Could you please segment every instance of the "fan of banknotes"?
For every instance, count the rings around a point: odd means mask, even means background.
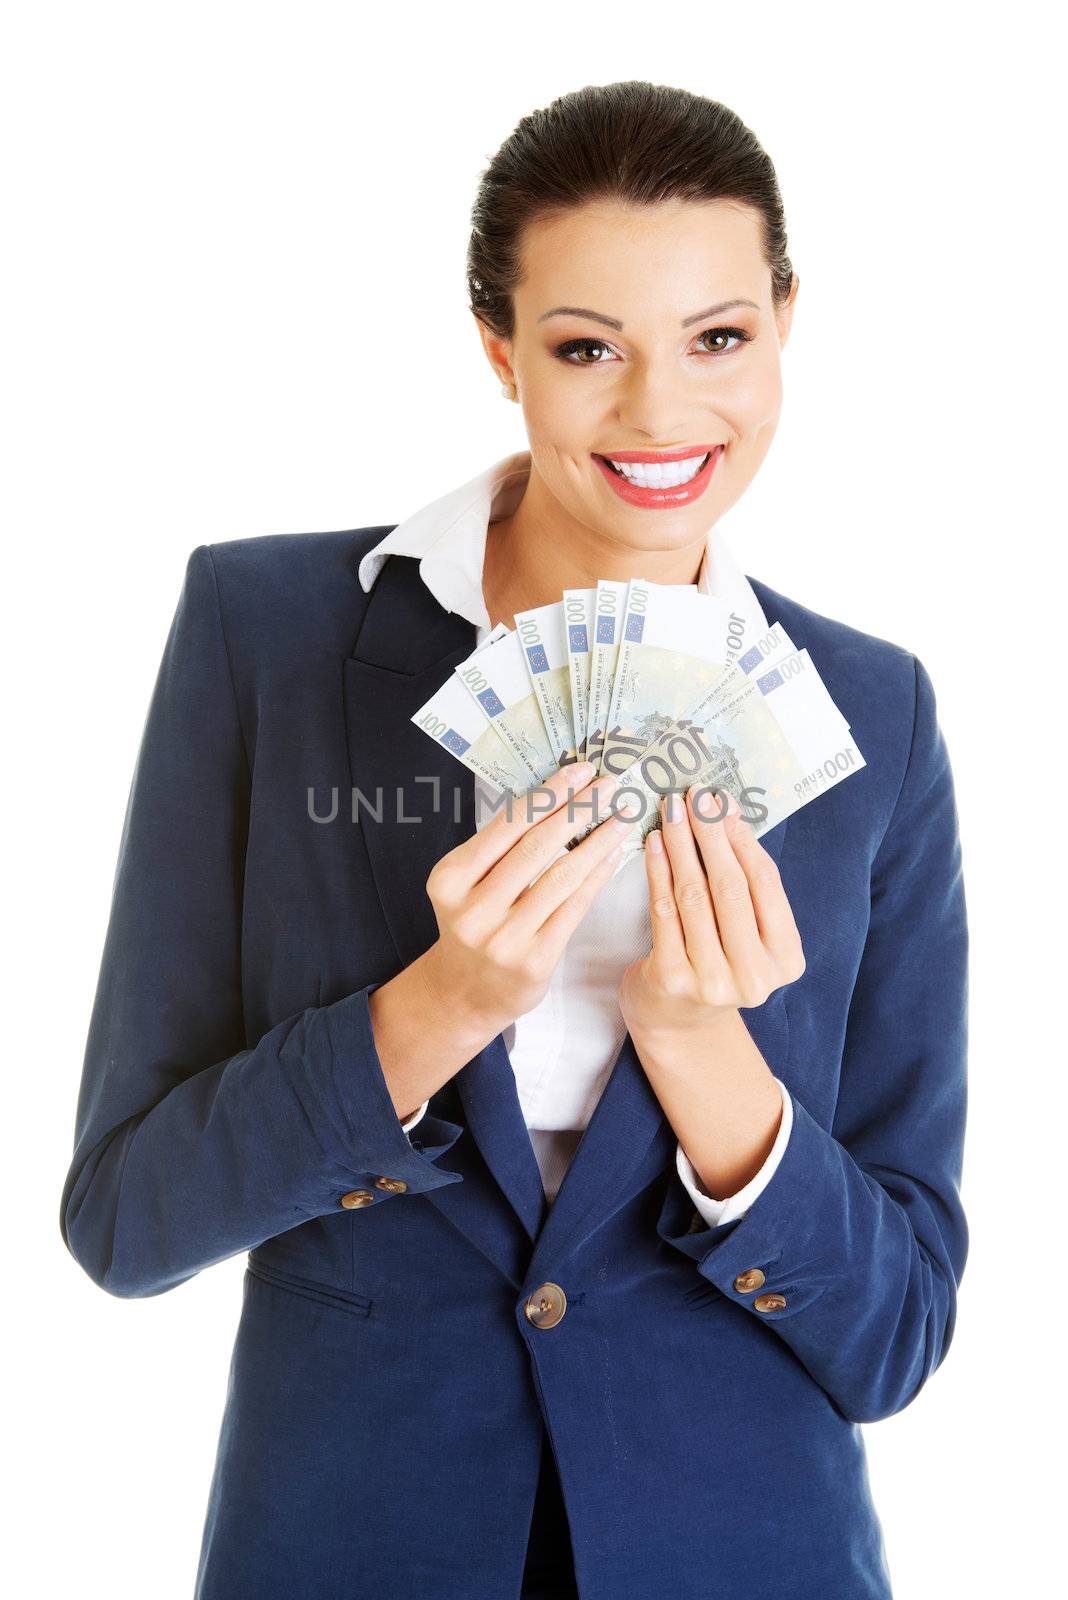
[[[614,805],[638,819],[628,838],[628,851],[641,849],[650,830],[659,825],[659,800],[668,791],[684,793],[693,785],[734,794],[757,838],[866,763],[805,648],[797,650],[779,622],[766,629],[723,600],[692,585],[663,585],[637,578],[564,591],[561,601],[515,614],[515,629],[499,623],[411,720],[501,796],[520,795],[568,764],[586,760],[620,780]],[[585,836],[593,822],[576,833],[571,846]]]

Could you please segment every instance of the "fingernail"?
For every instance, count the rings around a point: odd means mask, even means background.
[[[650,832],[647,837],[646,843],[648,848],[654,853],[663,853],[663,841],[662,830],[654,828]]]
[[[611,822],[614,827],[631,827],[638,820],[641,812],[641,803],[637,796],[627,795],[621,801],[618,806],[611,808]]]
[[[683,811],[681,795],[672,790],[665,798],[666,814],[668,821],[677,822],[682,820]]]
[[[596,770],[592,762],[584,761],[563,769],[568,775],[570,779],[584,785],[593,777]]]

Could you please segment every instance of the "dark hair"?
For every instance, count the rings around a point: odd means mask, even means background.
[[[782,200],[773,164],[751,130],[724,104],[680,89],[631,80],[600,86],[589,86],[565,95],[522,118],[483,171],[472,213],[472,229],[467,254],[467,279],[471,310],[490,330],[509,340],[515,334],[513,293],[522,276],[521,246],[524,229],[535,221],[605,197],[634,205],[650,205],[669,198],[705,202],[728,198],[752,205],[762,216],[764,253],[771,270],[773,303],[779,304],[789,293],[793,275],[787,244]]]

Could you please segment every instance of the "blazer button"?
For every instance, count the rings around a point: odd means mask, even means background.
[[[375,1187],[393,1193],[401,1193],[406,1192],[408,1186],[404,1180],[387,1176],[379,1176],[374,1179]]]
[[[786,1299],[781,1293],[767,1293],[757,1296],[753,1303],[756,1309],[762,1312],[778,1311],[787,1305]]]
[[[566,1308],[566,1297],[562,1287],[552,1282],[545,1282],[527,1298],[524,1307],[525,1314],[530,1322],[540,1328],[550,1328],[558,1324],[564,1315]]]
[[[370,1190],[361,1189],[349,1192],[343,1195],[340,1200],[341,1206],[348,1209],[363,1207],[373,1203],[375,1197]]]
[[[765,1274],[760,1268],[752,1268],[739,1273],[734,1280],[734,1289],[740,1293],[748,1293],[763,1286],[765,1282]]]

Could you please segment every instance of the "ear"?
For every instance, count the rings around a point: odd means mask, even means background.
[[[775,319],[779,336],[780,348],[785,345],[792,326],[793,315],[800,281],[798,275],[795,271],[792,276],[791,288],[787,297],[775,311]]]
[[[511,363],[512,342],[503,338],[491,330],[472,312],[488,360],[501,383],[515,383],[516,379]]]

